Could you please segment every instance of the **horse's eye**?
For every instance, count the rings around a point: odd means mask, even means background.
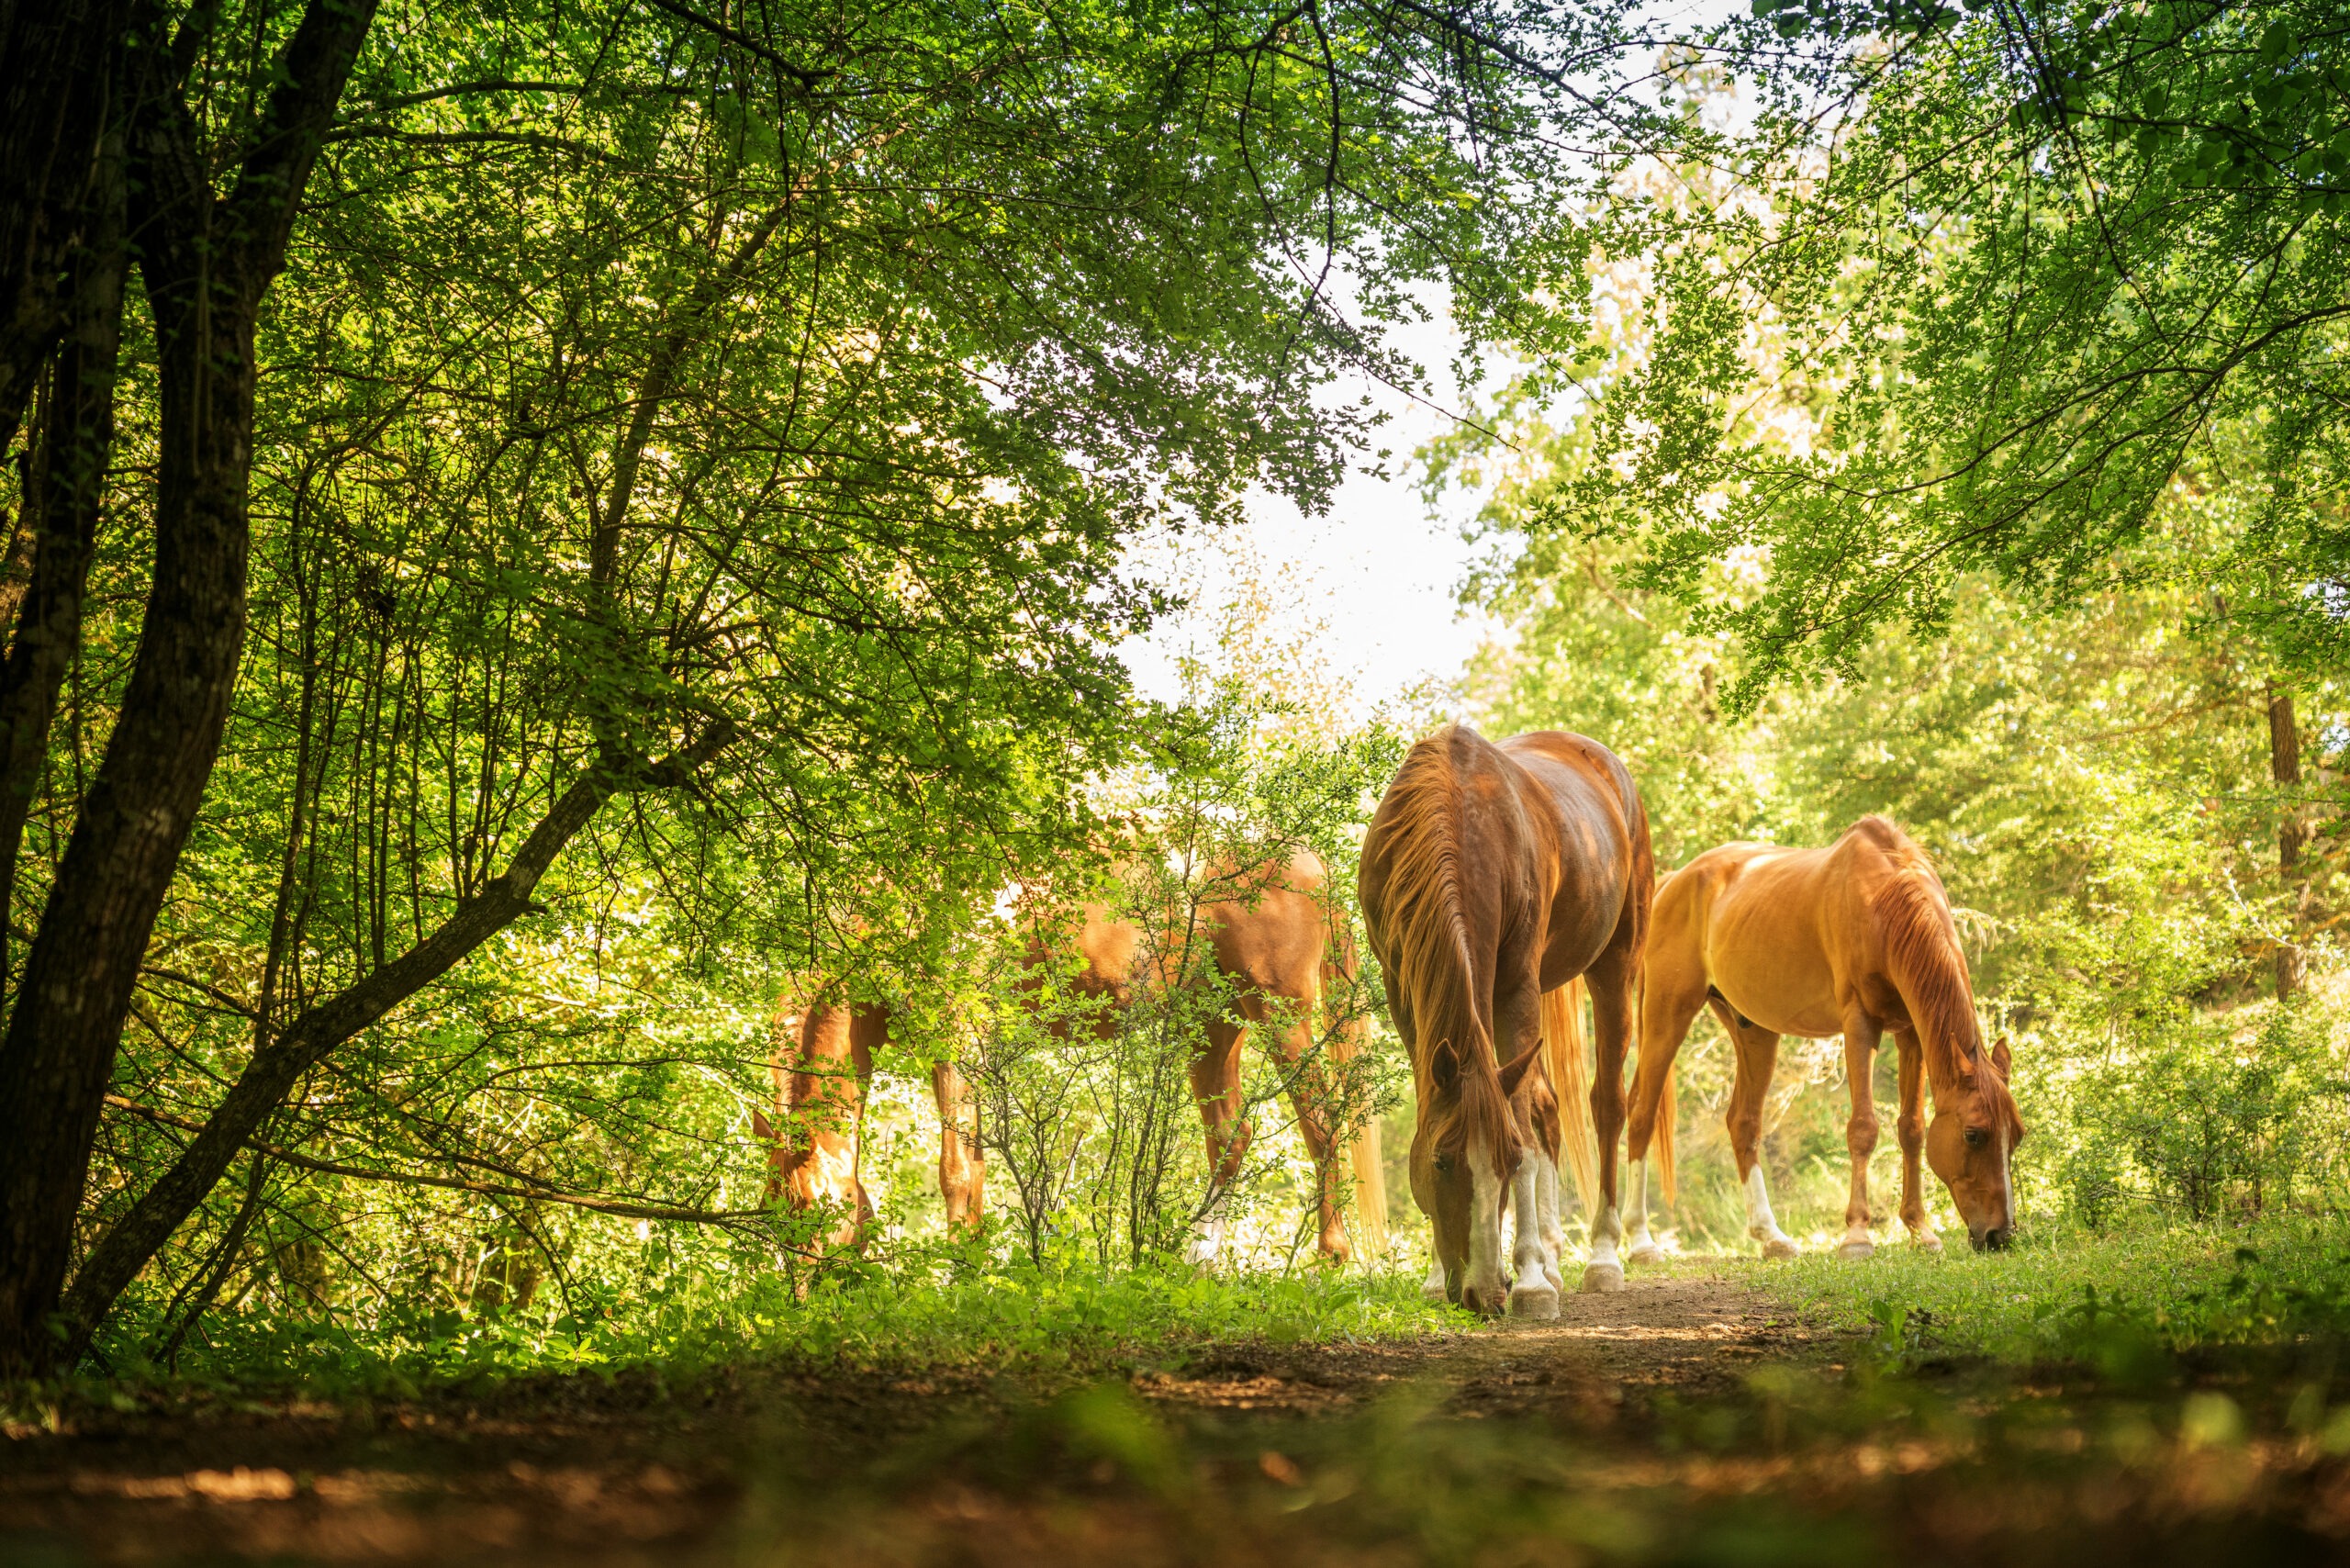
[[[1964,1141],[1968,1148],[1981,1148],[1989,1141],[1989,1134],[1987,1129],[1970,1127],[1964,1130]]]
[[[1433,1158],[1433,1167],[1438,1173],[1449,1173],[1453,1167],[1453,1160],[1449,1155],[1438,1154]]]

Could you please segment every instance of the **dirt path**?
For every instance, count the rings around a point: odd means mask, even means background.
[[[744,1368],[677,1397],[645,1379],[564,1378],[509,1388],[488,1401],[61,1411],[52,1429],[12,1429],[0,1454],[0,1562],[58,1564],[275,1559],[330,1562],[645,1562],[742,1558],[742,1540],[766,1531],[765,1518],[844,1488],[867,1499],[867,1515],[923,1521],[892,1540],[946,1542],[968,1559],[984,1534],[1019,1561],[1034,1490],[1096,1486],[1148,1463],[1065,1391],[974,1373],[833,1379]],[[1609,1430],[1663,1390],[1687,1400],[1737,1388],[1745,1371],[1772,1357],[1820,1357],[1827,1347],[1754,1294],[1716,1279],[1639,1282],[1620,1295],[1572,1298],[1556,1324],[1504,1324],[1417,1344],[1211,1348],[1178,1370],[1135,1376],[1124,1408],[1148,1408],[1205,1457],[1183,1462],[1212,1477],[1227,1449],[1247,1462],[1273,1421],[1291,1450],[1320,1428],[1337,1433],[1394,1391],[1410,1389],[1416,1408],[1458,1417],[1533,1417],[1569,1433]],[[1287,1459],[1264,1447],[1266,1475],[1285,1485]]]
[[[1505,1321],[1451,1338],[1415,1343],[1248,1349],[1201,1357],[1184,1373],[1138,1384],[1151,1398],[1200,1407],[1336,1415],[1401,1383],[1432,1382],[1445,1390],[1441,1407],[1461,1415],[1567,1414],[1580,1407],[1586,1415],[1666,1389],[1689,1399],[1737,1387],[1753,1366],[1769,1358],[1818,1357],[1833,1342],[1743,1287],[1716,1278],[1636,1282],[1620,1294],[1569,1296],[1556,1322]]]

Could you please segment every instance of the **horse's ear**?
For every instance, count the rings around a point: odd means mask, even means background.
[[[1449,1039],[1438,1041],[1430,1053],[1429,1070],[1431,1083],[1438,1092],[1450,1092],[1458,1087],[1460,1065],[1460,1058]]]
[[[1526,1074],[1543,1051],[1539,1041],[1536,1046],[1500,1069],[1499,1077],[1504,1098],[1514,1096]]]
[[[778,1136],[773,1126],[758,1109],[754,1108],[752,1113],[753,1127],[755,1137],[764,1141],[772,1142],[778,1141]]]
[[[1995,1042],[1991,1054],[1991,1059],[2004,1083],[2012,1083],[2012,1057],[2008,1038],[2002,1035]]]

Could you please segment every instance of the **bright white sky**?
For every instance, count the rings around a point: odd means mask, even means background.
[[[1374,439],[1391,452],[1385,479],[1352,471],[1326,515],[1306,518],[1284,499],[1261,494],[1251,498],[1247,541],[1188,540],[1180,573],[1203,584],[1192,613],[1169,618],[1146,637],[1131,640],[1120,652],[1144,694],[1170,700],[1181,694],[1174,661],[1183,648],[1214,642],[1223,551],[1252,547],[1261,561],[1297,563],[1298,594],[1282,610],[1292,633],[1321,625],[1316,640],[1336,676],[1352,678],[1359,716],[1430,680],[1450,683],[1483,639],[1502,630],[1489,617],[1463,615],[1455,601],[1472,560],[1488,548],[1462,540],[1461,526],[1474,518],[1483,498],[1452,491],[1443,498],[1440,516],[1431,518],[1421,498],[1413,452],[1452,424],[1448,415],[1465,410],[1447,368],[1459,343],[1447,309],[1430,294],[1431,321],[1389,339],[1424,366],[1438,389],[1432,408],[1381,385],[1354,377],[1328,388],[1323,402],[1336,408],[1367,394],[1391,419]],[[1695,28],[1744,8],[1745,0],[1654,0],[1649,18],[1674,28]],[[1155,548],[1136,553],[1145,573],[1164,581],[1167,563]]]
[[[1464,615],[1455,599],[1472,559],[1484,549],[1462,540],[1461,528],[1476,512],[1480,498],[1453,491],[1443,498],[1440,516],[1431,517],[1421,497],[1412,453],[1453,424],[1449,414],[1464,408],[1446,368],[1458,342],[1448,317],[1439,310],[1434,319],[1392,339],[1424,365],[1442,390],[1431,407],[1380,384],[1351,378],[1328,387],[1323,402],[1337,407],[1368,395],[1390,418],[1374,440],[1389,452],[1386,479],[1364,472],[1368,453],[1348,474],[1326,514],[1308,517],[1283,498],[1259,492],[1249,498],[1246,539],[1215,543],[1192,536],[1179,570],[1202,584],[1192,612],[1171,618],[1120,650],[1143,693],[1172,701],[1180,693],[1174,661],[1186,647],[1213,643],[1231,550],[1247,548],[1265,562],[1293,564],[1297,593],[1281,610],[1292,634],[1321,625],[1316,640],[1338,678],[1351,679],[1360,714],[1430,680],[1452,681],[1490,628],[1489,617]],[[1143,553],[1145,573],[1161,577],[1166,563],[1153,552]]]

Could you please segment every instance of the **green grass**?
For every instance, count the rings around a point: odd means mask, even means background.
[[[1815,1253],[1790,1261],[1755,1265],[1746,1278],[1765,1294],[1830,1326],[1870,1335],[1884,1356],[1910,1366],[1939,1358],[1979,1358],[2016,1366],[2095,1357],[2118,1340],[2138,1341],[2170,1354],[2280,1341],[2311,1332],[2340,1333],[2350,1322],[2350,1223],[2289,1215],[2243,1226],[2150,1225],[2102,1233],[2045,1226],[2004,1253],[1973,1254],[1959,1247],[1938,1258],[1895,1243],[1859,1263]]]
[[[507,1379],[567,1372],[643,1372],[679,1382],[716,1368],[755,1362],[825,1372],[971,1369],[991,1373],[1102,1375],[1176,1363],[1203,1344],[1406,1340],[1464,1331],[1471,1324],[1458,1313],[1422,1303],[1415,1278],[1311,1270],[1291,1274],[1206,1274],[1175,1265],[1107,1274],[943,1257],[914,1270],[844,1271],[796,1297],[782,1278],[709,1282],[659,1297],[548,1303],[533,1313],[396,1312],[367,1320],[300,1318],[268,1313],[215,1313],[167,1368],[145,1359],[140,1322],[126,1317],[101,1346],[108,1376],[77,1379],[89,1392],[174,1387],[261,1396],[291,1392],[315,1397],[409,1396],[435,1388],[480,1389]]]

